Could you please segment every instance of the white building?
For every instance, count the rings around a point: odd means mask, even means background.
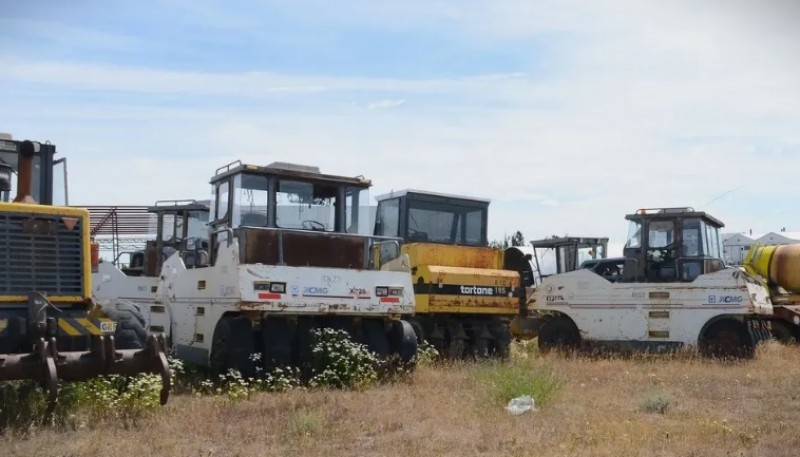
[[[792,232],[780,231],[778,232],[770,232],[765,234],[755,233],[733,233],[723,234],[723,245],[724,259],[727,264],[734,265],[741,265],[746,257],[751,246],[755,244],[768,245],[775,245],[800,243],[800,232]]]

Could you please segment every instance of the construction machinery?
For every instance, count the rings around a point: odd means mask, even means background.
[[[538,320],[538,345],[544,351],[557,347],[576,347],[580,345],[622,345],[658,351],[682,346],[699,347],[703,353],[748,356],[759,341],[769,338],[768,320],[773,312],[768,292],[757,279],[741,269],[726,267],[723,262],[719,230],[724,224],[709,214],[688,208],[641,209],[626,216],[630,226],[629,237],[624,249],[624,268],[621,279],[613,282],[587,267],[546,277],[535,287],[528,304],[529,313]]]
[[[152,231],[153,239],[146,240],[142,249],[119,252],[112,261],[99,262],[93,274],[94,296],[102,304],[110,301],[129,302],[141,309],[145,320],[152,331],[163,333],[164,327],[157,317],[155,323],[150,315],[155,299],[163,264],[172,254],[179,252],[188,268],[207,264],[208,260],[207,224],[210,211],[209,202],[193,200],[157,201],[146,209],[153,222]],[[141,222],[137,227],[141,230]],[[125,232],[132,233],[133,229]]]
[[[188,363],[208,367],[214,375],[234,370],[251,377],[259,370],[285,366],[309,368],[312,357],[313,330],[319,328],[342,329],[381,357],[397,357],[406,363],[414,363],[418,345],[412,326],[400,317],[414,313],[414,297],[407,257],[400,254],[399,239],[365,234],[369,218],[361,210],[367,202],[370,179],[324,174],[316,167],[277,162],[266,166],[243,164],[239,160],[218,169],[211,179],[212,193],[207,228],[192,238],[186,231],[156,272],[157,284],[149,314],[150,330],[164,332],[175,355]],[[95,292],[100,300],[118,299],[124,289],[111,283],[126,279],[132,284],[142,277],[128,269],[105,283]],[[156,257],[164,251],[156,244],[151,246]]]
[[[507,249],[506,257],[518,259],[514,262],[523,270],[523,277],[529,278],[526,282],[526,298],[531,296],[536,285],[549,276],[573,271],[579,268],[590,268],[614,281],[620,275],[622,270],[619,259],[607,259],[608,243],[608,237],[553,236],[548,238],[530,241],[530,246],[513,246]],[[511,332],[515,339],[531,339],[537,337],[538,320],[527,315],[527,298],[526,304],[514,318],[511,324]],[[531,262],[521,261],[523,257],[531,260]]]
[[[751,246],[743,263],[743,269],[749,273],[761,279],[769,291],[774,311],[774,317],[771,321],[772,334],[777,339],[784,342],[793,341],[800,342],[800,244],[786,244],[773,246],[763,245]]]
[[[409,258],[416,300],[415,315],[409,319],[419,339],[431,343],[444,358],[455,358],[496,356],[502,358],[508,355],[511,338],[510,323],[524,305],[525,296],[523,266],[529,260],[524,256],[506,257],[504,249],[489,247],[487,238],[488,200],[416,190],[404,190],[379,196],[374,233],[381,236],[400,237],[403,241],[401,252]]]
[[[145,331],[138,309],[127,306],[100,306],[92,299],[89,218],[87,211],[67,206],[65,158],[55,159],[55,145],[30,141],[14,141],[8,134],[0,140],[0,267],[0,381],[31,379],[40,381],[48,394],[50,412],[55,405],[59,381],[79,381],[110,374],[129,375],[153,373],[162,375],[161,404],[166,403],[171,380],[162,339]],[[11,202],[12,176],[17,173],[16,196]],[[63,178],[63,189],[52,185]]]

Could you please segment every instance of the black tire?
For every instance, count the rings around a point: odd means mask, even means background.
[[[142,349],[146,347],[148,335],[145,319],[139,309],[131,303],[123,302],[116,302],[102,307],[103,313],[110,319],[116,323],[114,339],[116,349],[124,350],[135,349]]]
[[[745,325],[739,321],[731,320],[723,320],[713,324],[705,330],[701,338],[700,345],[701,352],[704,356],[714,358],[748,358],[753,356],[754,352],[754,346],[753,341]]]
[[[426,338],[422,324],[420,321],[414,318],[407,319],[407,321],[412,327],[417,338],[418,344],[427,339]]]
[[[538,347],[541,352],[546,353],[554,349],[574,349],[578,347],[580,343],[580,334],[578,329],[572,320],[565,316],[556,316],[544,322],[538,334]]]
[[[794,344],[798,343],[797,332],[795,328],[785,321],[774,320],[770,322],[771,326],[771,335],[779,342],[785,344]]]
[[[507,360],[510,356],[510,349],[512,337],[509,323],[501,322],[496,322],[490,326],[490,332],[492,333],[493,339],[491,346],[491,354],[492,356],[501,360]]]
[[[387,357],[390,351],[390,345],[385,328],[384,322],[382,320],[374,319],[364,319],[362,322],[362,332],[365,345],[380,358],[384,358]]]
[[[228,316],[220,319],[215,327],[210,359],[210,369],[214,377],[227,373],[231,369],[239,371],[243,377],[253,377],[255,370],[255,365],[250,357],[254,352],[253,331],[251,321],[245,317],[237,316]]]
[[[404,320],[393,321],[389,336],[389,340],[391,352],[398,355],[403,363],[407,364],[415,360],[418,352],[418,338],[413,328],[410,323]]]
[[[279,318],[269,318],[261,321],[261,335],[263,342],[263,361],[265,369],[269,371],[277,367],[282,367],[289,366],[292,361],[292,330],[287,319]]]

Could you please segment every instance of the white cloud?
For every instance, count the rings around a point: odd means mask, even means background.
[[[405,103],[405,99],[386,99],[367,103],[367,109],[372,110],[387,109],[399,106]]]
[[[558,233],[609,235],[618,243],[625,236],[624,214],[643,206],[700,206],[731,189],[744,185],[707,207],[736,231],[800,227],[800,216],[735,203],[744,196],[769,204],[789,201],[800,155],[785,153],[778,164],[765,156],[800,145],[800,62],[790,58],[796,42],[794,32],[764,26],[772,16],[729,5],[723,12],[715,2],[606,2],[472,2],[471,7],[445,2],[357,3],[307,9],[319,17],[400,30],[446,25],[456,39],[481,47],[555,33],[555,76],[518,73],[456,78],[405,79],[282,74],[268,71],[226,74],[7,58],[0,79],[5,85],[38,84],[55,91],[75,89],[118,96],[119,91],[142,95],[142,101],[132,106],[124,97],[117,106],[102,104],[51,105],[42,97],[43,110],[25,114],[25,99],[0,107],[0,116],[18,135],[52,139],[71,160],[72,195],[82,203],[146,203],[163,198],[205,197],[208,178],[216,167],[233,158],[262,163],[283,160],[320,165],[324,172],[369,176],[375,183],[375,194],[391,189],[412,188],[489,197],[494,201],[489,223],[493,238],[520,228],[529,239]],[[147,102],[147,95],[172,95],[197,107],[170,108]],[[358,107],[388,108],[413,99],[400,110],[387,110],[379,116]],[[516,57],[535,67],[541,57],[535,50]],[[95,159],[113,155],[100,174]],[[147,183],[132,190],[120,182]],[[104,201],[96,202],[98,184]],[[359,99],[355,108],[343,101]],[[242,108],[241,100],[257,100]]]

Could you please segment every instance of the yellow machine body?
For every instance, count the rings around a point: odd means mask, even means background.
[[[423,243],[410,243],[402,245],[402,252],[409,256],[411,269],[415,286],[416,314],[444,313],[457,314],[487,314],[513,317],[519,310],[519,294],[520,280],[519,273],[502,269],[503,261],[503,250],[494,248]]]
[[[44,244],[49,244],[63,233],[74,230],[80,232],[80,260],[74,258],[66,259],[73,267],[76,262],[80,262],[79,270],[81,275],[82,292],[69,294],[48,291],[48,299],[51,303],[58,304],[85,302],[90,305],[92,296],[91,277],[91,264],[89,222],[89,211],[79,208],[19,203],[0,203],[0,217],[6,219],[10,217],[24,218],[26,225],[31,232],[39,231],[36,237]],[[27,295],[0,293],[0,303],[20,303],[28,300]],[[35,245],[29,246],[8,246],[4,248],[10,251],[17,249],[30,252],[42,250],[44,248]],[[55,264],[52,268],[61,268],[63,265]]]
[[[41,382],[47,394],[47,415],[52,414],[56,405],[59,381],[80,381],[111,374],[132,375],[143,373],[160,373],[162,378],[161,403],[166,403],[170,387],[170,377],[163,336],[148,335],[146,341],[132,341],[128,328],[135,323],[132,311],[125,325],[118,325],[123,312],[118,308],[106,310],[97,305],[93,299],[91,280],[92,268],[92,246],[90,236],[90,212],[85,209],[52,204],[52,195],[47,195],[47,187],[52,191],[52,162],[55,146],[36,142],[3,140],[2,151],[17,160],[15,165],[4,160],[0,169],[0,195],[6,200],[11,189],[9,176],[17,170],[17,195],[12,202],[0,201],[0,381],[33,380]],[[34,179],[34,159],[38,155],[40,161],[38,189],[44,200],[40,205],[32,192]]]

